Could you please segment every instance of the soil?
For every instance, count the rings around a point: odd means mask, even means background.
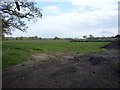
[[[120,50],[120,39],[116,40],[100,48],[112,49],[116,50]]]
[[[44,53],[38,53],[34,54],[29,58],[30,60],[3,70],[3,82],[2,84],[3,88],[118,88],[119,86],[119,78],[118,76],[120,71],[118,67],[119,61],[119,57],[117,53],[118,52],[109,52],[93,53],[89,54],[73,53],[66,53],[59,52],[50,54]]]

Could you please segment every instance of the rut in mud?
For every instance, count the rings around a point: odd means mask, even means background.
[[[18,65],[16,65],[5,70],[3,70],[3,88],[118,88],[118,76],[119,72],[118,65],[119,62],[117,58],[115,58],[107,53],[106,52],[102,53],[97,53],[85,54],[83,55],[79,53],[68,53],[56,52],[58,53],[48,54],[41,53],[33,54],[30,58],[31,60],[24,62]],[[112,53],[115,55],[117,55],[117,53]]]

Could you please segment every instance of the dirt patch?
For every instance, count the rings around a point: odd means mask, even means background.
[[[120,39],[118,40],[116,40],[100,48],[112,49],[119,50],[120,50]]]
[[[106,52],[102,53],[94,53],[83,55],[79,53],[70,53],[56,52],[58,53],[46,54],[41,53],[35,54],[33,54],[30,58],[32,59],[28,61],[18,65],[12,67],[5,70],[3,70],[3,88],[118,88],[118,76],[119,72],[118,65],[119,62],[118,59],[111,56]],[[49,61],[44,62],[43,59]]]

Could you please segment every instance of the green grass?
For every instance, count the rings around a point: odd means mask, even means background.
[[[96,52],[105,51],[105,49],[100,49],[100,47],[105,45],[109,43],[110,42],[71,42],[63,40],[42,40],[40,41],[3,41],[2,46],[3,44],[2,49],[2,64],[3,68],[6,68],[12,65],[14,65],[22,62],[23,61],[27,60],[27,56],[28,58],[32,53],[39,52],[46,53],[63,52],[76,52],[85,53]]]

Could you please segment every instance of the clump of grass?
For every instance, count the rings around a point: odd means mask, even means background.
[[[43,51],[43,49],[39,48],[33,48],[33,50],[39,51]]]

